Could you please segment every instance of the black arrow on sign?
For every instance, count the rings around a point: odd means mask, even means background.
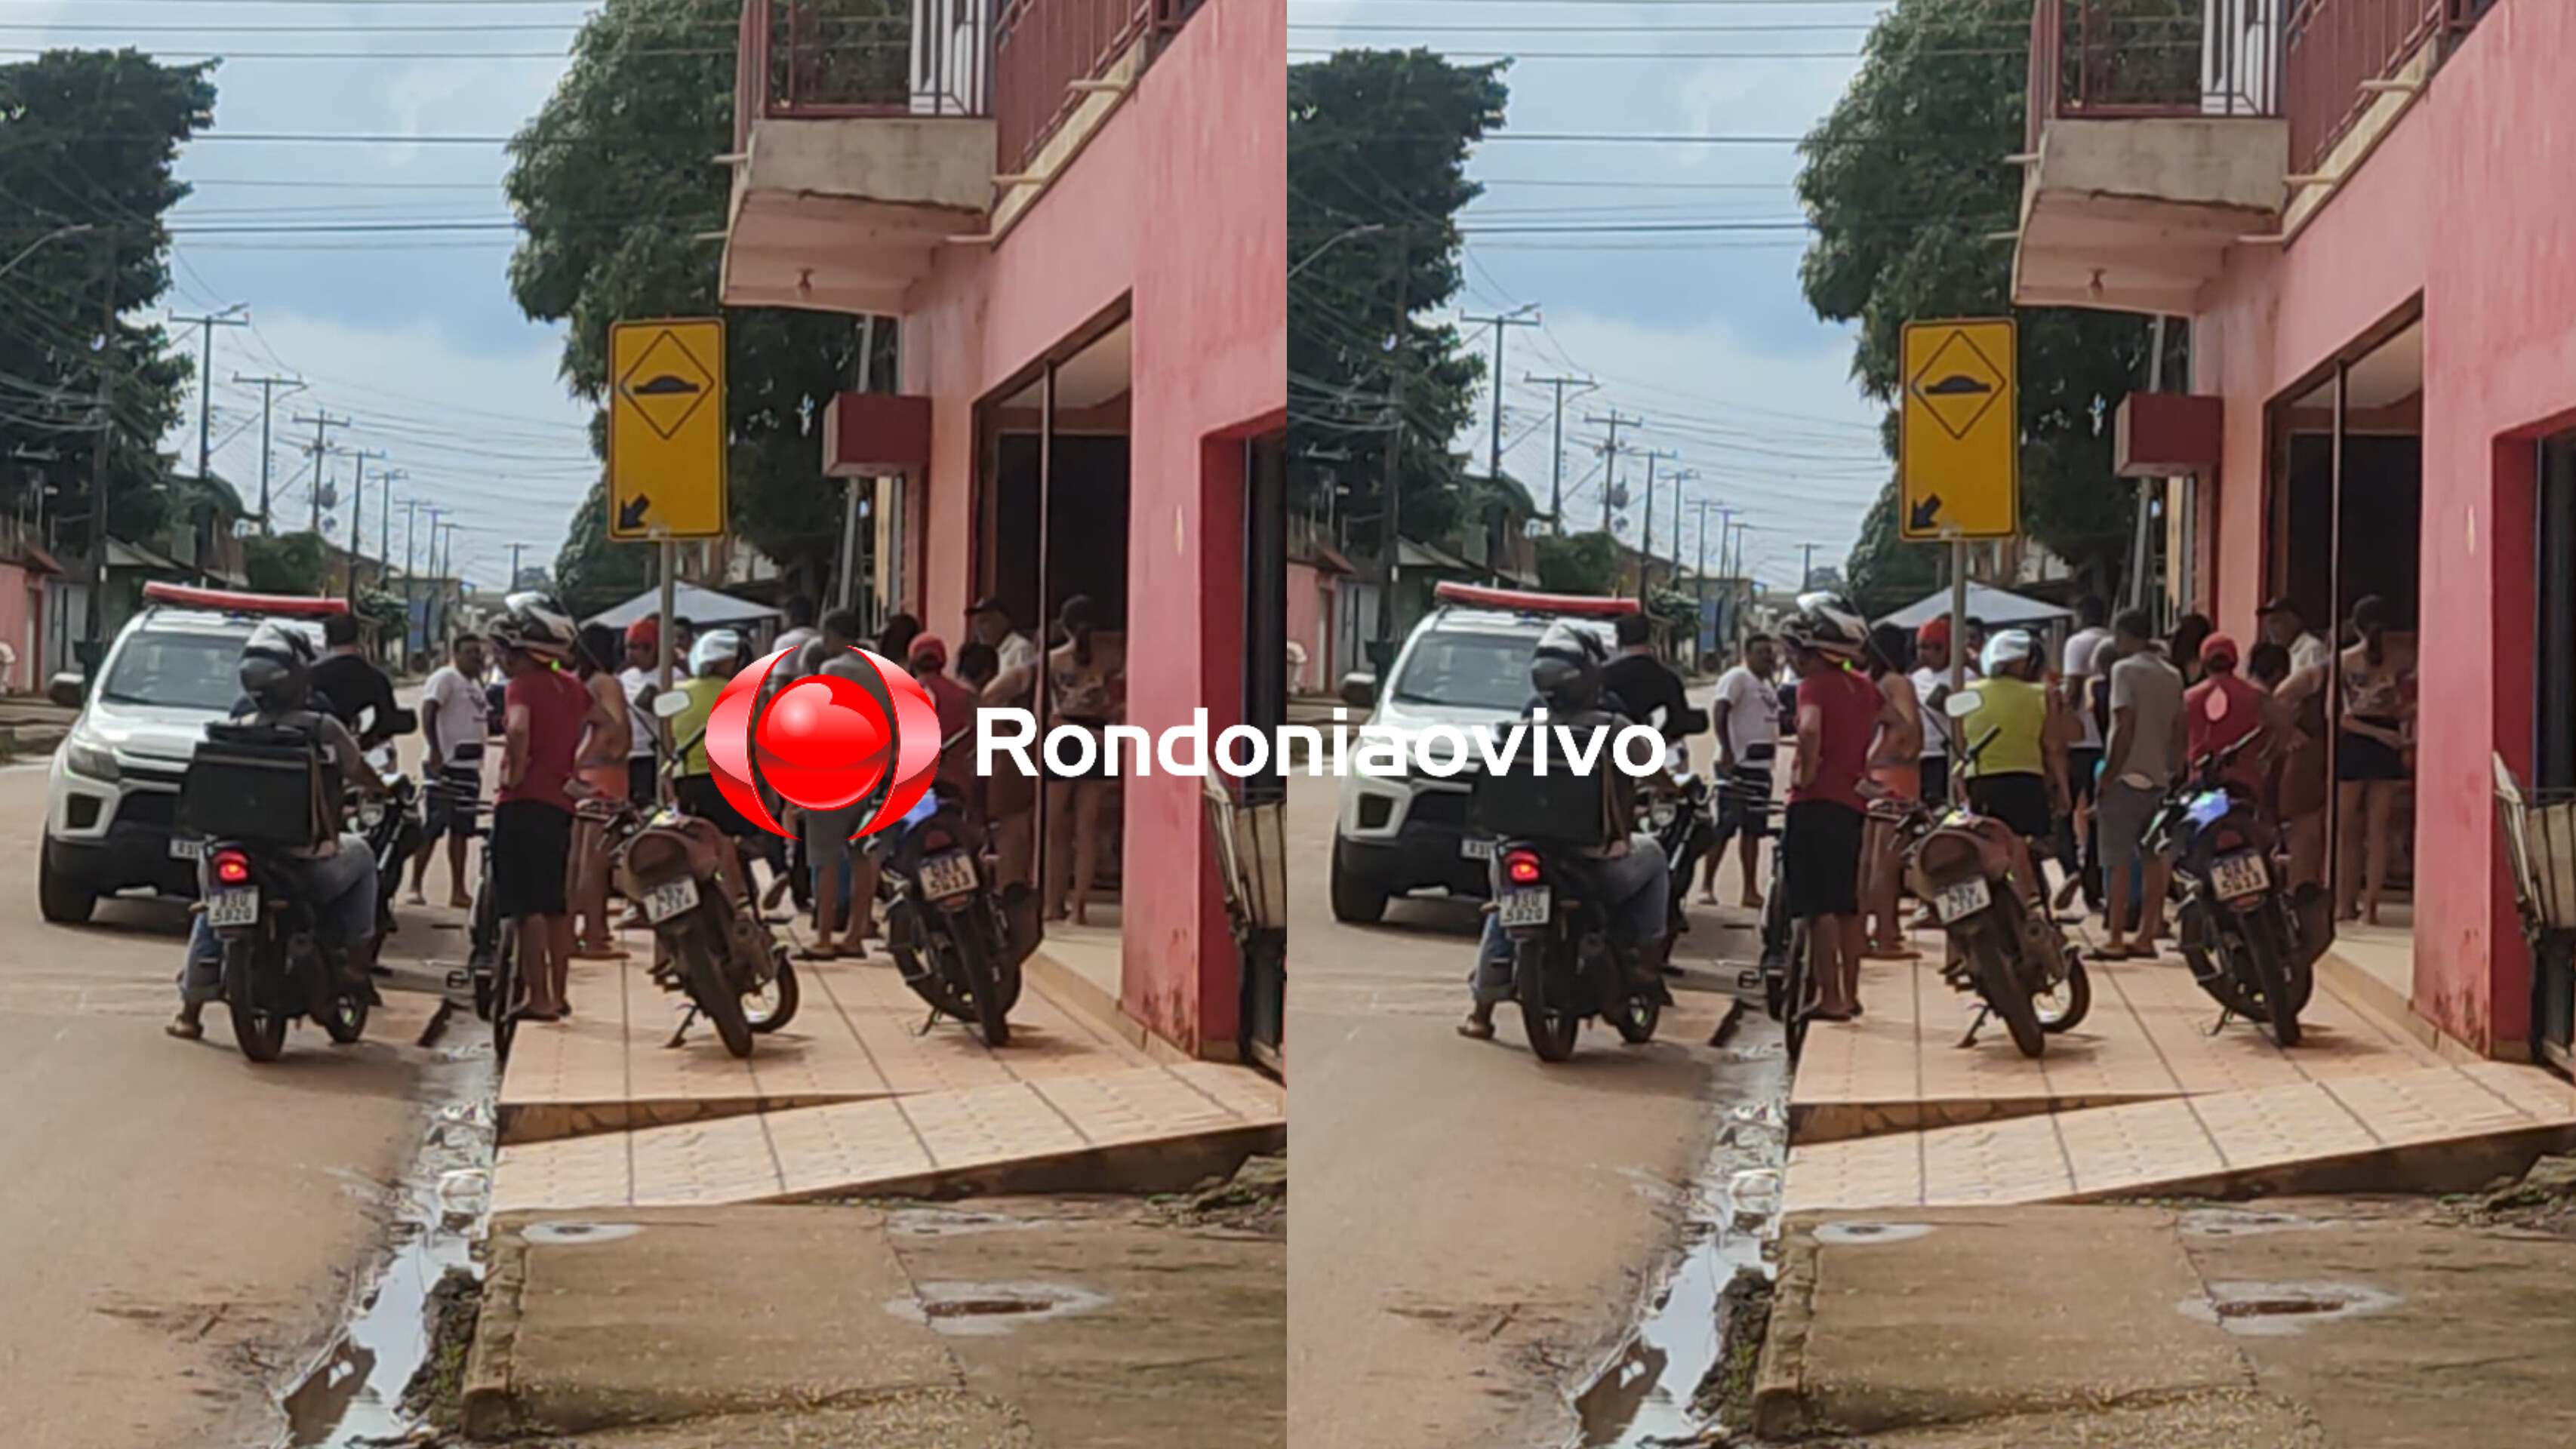
[[[1937,494],[1927,496],[1914,505],[1910,515],[1910,528],[1916,532],[1932,530],[1935,526],[1942,501]]]
[[[632,531],[641,529],[649,509],[649,496],[639,495],[626,503],[618,511],[618,525],[621,531]]]

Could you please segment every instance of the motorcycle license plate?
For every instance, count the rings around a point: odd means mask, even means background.
[[[1462,859],[1478,861],[1490,861],[1494,857],[1496,850],[1496,843],[1489,839],[1467,838],[1461,841],[1460,852]]]
[[[1503,893],[1498,904],[1499,923],[1506,928],[1537,927],[1549,924],[1552,907],[1551,893],[1545,889],[1507,891]]]
[[[170,859],[196,862],[204,857],[205,844],[201,839],[174,837],[169,842],[168,853]]]
[[[2245,852],[2220,858],[2212,865],[2212,884],[2217,895],[2223,900],[2230,902],[2263,893],[2269,886],[2268,869],[2260,853]]]
[[[648,921],[657,925],[679,916],[694,908],[699,903],[699,889],[695,879],[682,878],[647,890],[642,905]]]
[[[209,926],[216,929],[253,927],[258,924],[260,916],[260,895],[256,889],[215,890],[207,899],[207,918]]]
[[[1992,903],[1990,891],[1986,880],[1978,878],[1959,882],[1941,889],[1936,893],[1933,904],[1936,916],[1945,923],[1960,920],[1984,910]]]
[[[920,873],[923,892],[930,900],[941,901],[973,893],[980,884],[972,860],[963,852],[948,852],[924,860]]]

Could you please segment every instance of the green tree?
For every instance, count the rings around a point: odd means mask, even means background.
[[[192,364],[157,323],[132,320],[158,305],[170,286],[166,213],[190,192],[171,170],[180,146],[211,123],[215,96],[211,63],[171,66],[132,51],[56,51],[0,68],[0,196],[8,202],[0,227],[0,265],[14,262],[0,286],[0,455],[25,466],[0,473],[12,487],[51,487],[46,510],[62,519],[61,543],[88,549],[102,366],[107,382],[110,534],[136,540],[158,536],[170,518],[169,477],[158,446],[178,418]],[[117,318],[111,344],[102,346],[102,316],[111,285]]]
[[[1463,284],[1457,214],[1483,190],[1464,173],[1470,147],[1501,125],[1507,96],[1500,64],[1464,66],[1420,49],[1351,51],[1290,68],[1288,134],[1291,278],[1288,319],[1293,507],[1302,507],[1324,464],[1352,487],[1344,506],[1383,535],[1388,449],[1397,450],[1401,530],[1417,538],[1445,536],[1461,516],[1464,468],[1450,445],[1472,418],[1484,366],[1452,326],[1422,320],[1454,299]]]
[[[281,535],[254,535],[244,539],[244,570],[250,589],[264,593],[310,595],[322,594],[329,577],[331,547],[318,535],[308,531]]]
[[[1901,396],[1902,329],[1909,320],[2018,315],[2023,529],[2104,589],[2116,578],[2130,526],[2133,491],[2112,473],[2110,413],[2144,375],[2149,326],[2143,317],[2069,309],[2012,310],[2012,247],[1993,237],[2014,227],[2021,198],[2021,173],[2003,158],[2025,148],[2029,0],[1905,0],[1878,23],[1867,41],[1863,67],[1845,96],[1805,140],[1798,188],[1816,230],[1801,269],[1806,298],[1821,318],[1860,324],[1852,375],[1869,396],[1893,408]],[[1892,492],[1874,508],[1848,568],[1856,590],[1877,598],[1938,581],[1937,547],[1899,544]],[[1884,435],[1893,454],[1893,417]],[[2139,0],[2166,9],[2172,0]]]
[[[1544,534],[1535,540],[1536,569],[1542,590],[1561,593],[1603,595],[1615,593],[1621,556],[1618,546],[1608,533],[1596,532],[1571,535]]]
[[[619,0],[586,22],[557,91],[514,140],[505,188],[527,230],[509,268],[514,295],[527,316],[568,325],[561,374],[580,396],[603,407],[608,396],[610,328],[621,319],[715,314],[720,308],[717,245],[701,239],[726,225],[730,177],[710,159],[733,149],[735,57],[730,46],[711,54],[710,24],[724,16],[702,0]],[[837,546],[842,516],[840,487],[822,475],[821,416],[835,393],[860,385],[865,367],[882,377],[888,353],[864,359],[858,318],[770,308],[726,311],[731,524],[735,532],[811,589],[819,589]],[[607,580],[633,578],[641,588],[646,547],[616,548],[605,541],[604,500],[595,492],[556,569],[568,589],[609,587]],[[889,0],[839,0],[825,18],[854,30],[910,11]]]

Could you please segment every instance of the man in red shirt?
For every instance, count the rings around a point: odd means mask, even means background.
[[[559,665],[571,646],[571,623],[549,609],[529,605],[513,608],[491,631],[504,675],[505,743],[502,773],[489,843],[497,915],[517,933],[517,953],[528,992],[521,1016],[533,1021],[560,1021],[566,1013],[566,985],[573,944],[565,863],[571,854],[573,800],[568,790],[593,695]]]
[[[907,665],[910,672],[930,696],[936,710],[942,741],[957,739],[957,743],[943,750],[936,778],[938,789],[957,791],[967,808],[981,816],[971,788],[974,778],[974,732],[980,699],[978,692],[948,674],[948,649],[941,637],[924,634],[912,641]]]
[[[2266,696],[2260,687],[2238,675],[2240,656],[2237,644],[2229,635],[2212,634],[2204,641],[2199,655],[2205,678],[2186,693],[2185,711],[2188,727],[2189,767],[2195,769],[2200,761],[2263,731],[2266,722]],[[2224,774],[2228,782],[2259,794],[2264,772],[2263,750],[2248,746]]]
[[[1858,1014],[1857,984],[1865,933],[1859,898],[1859,873],[1865,815],[1862,787],[1874,735],[1883,716],[1893,719],[1895,711],[1875,684],[1849,666],[1863,644],[1861,621],[1836,607],[1804,608],[1783,630],[1797,685],[1797,754],[1784,822],[1784,887],[1789,918],[1809,923],[1810,972],[1816,995],[1811,1017],[1845,1022]]]

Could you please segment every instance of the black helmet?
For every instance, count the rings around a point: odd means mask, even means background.
[[[525,592],[508,595],[504,602],[505,612],[489,626],[490,637],[502,648],[524,652],[550,661],[561,662],[569,658],[577,634],[571,619],[550,596],[541,593]]]
[[[310,672],[318,653],[307,632],[270,619],[257,625],[243,649],[238,676],[243,690],[260,710],[275,712],[303,707],[310,695]]]
[[[1795,613],[1781,625],[1780,634],[1791,646],[1845,662],[1858,660],[1867,641],[1867,622],[1835,594],[1820,592],[1800,595]]]
[[[1585,710],[1597,705],[1602,691],[1601,672],[1609,654],[1597,633],[1561,620],[1550,624],[1534,650],[1530,677],[1535,690],[1549,708],[1562,712]]]

